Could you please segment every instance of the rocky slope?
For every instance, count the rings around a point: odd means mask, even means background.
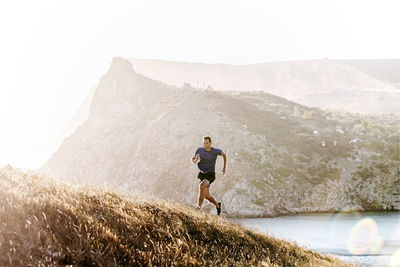
[[[288,213],[330,211],[349,209],[375,209],[384,210],[399,209],[399,131],[400,119],[397,115],[375,116],[323,111],[317,108],[310,108],[264,92],[247,92],[200,90],[188,86],[180,88],[147,78],[135,72],[130,61],[115,57],[107,73],[102,77],[91,102],[89,118],[72,135],[65,139],[59,150],[42,166],[41,171],[65,179],[78,179],[93,184],[114,187],[141,194],[173,199],[196,205],[198,190],[197,168],[189,162],[197,147],[202,145],[202,136],[209,135],[213,137],[213,146],[223,149],[228,156],[227,173],[222,177],[222,157],[217,160],[217,178],[211,189],[213,195],[224,202],[225,213],[235,216],[274,216]],[[213,208],[207,203],[206,208]]]

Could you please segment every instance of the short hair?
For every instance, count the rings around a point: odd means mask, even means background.
[[[211,137],[207,136],[206,135],[203,139],[205,140],[208,139],[211,144]]]

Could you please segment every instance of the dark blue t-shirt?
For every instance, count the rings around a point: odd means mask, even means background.
[[[221,149],[212,147],[210,151],[206,151],[204,147],[198,147],[194,155],[196,156],[196,154],[200,153],[200,160],[197,164],[199,169],[204,172],[215,172],[215,168],[216,160],[217,156],[222,154],[223,151]]]

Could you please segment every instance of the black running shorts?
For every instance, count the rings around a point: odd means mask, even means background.
[[[210,183],[211,184],[215,179],[215,172],[211,172],[207,173],[199,172],[198,176],[196,177],[200,179],[200,182],[199,183],[203,181],[205,179],[207,179]]]

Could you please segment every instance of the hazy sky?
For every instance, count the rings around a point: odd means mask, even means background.
[[[106,72],[113,56],[136,58],[152,58],[193,62],[242,64],[284,60],[333,58],[337,59],[400,58],[400,38],[398,32],[400,24],[400,1],[335,0],[295,1],[232,1],[191,1],[187,0],[175,1],[98,1],[14,1],[0,1],[0,167],[7,163],[23,168],[38,168],[50,155],[52,148],[48,146],[59,134],[101,76]]]

